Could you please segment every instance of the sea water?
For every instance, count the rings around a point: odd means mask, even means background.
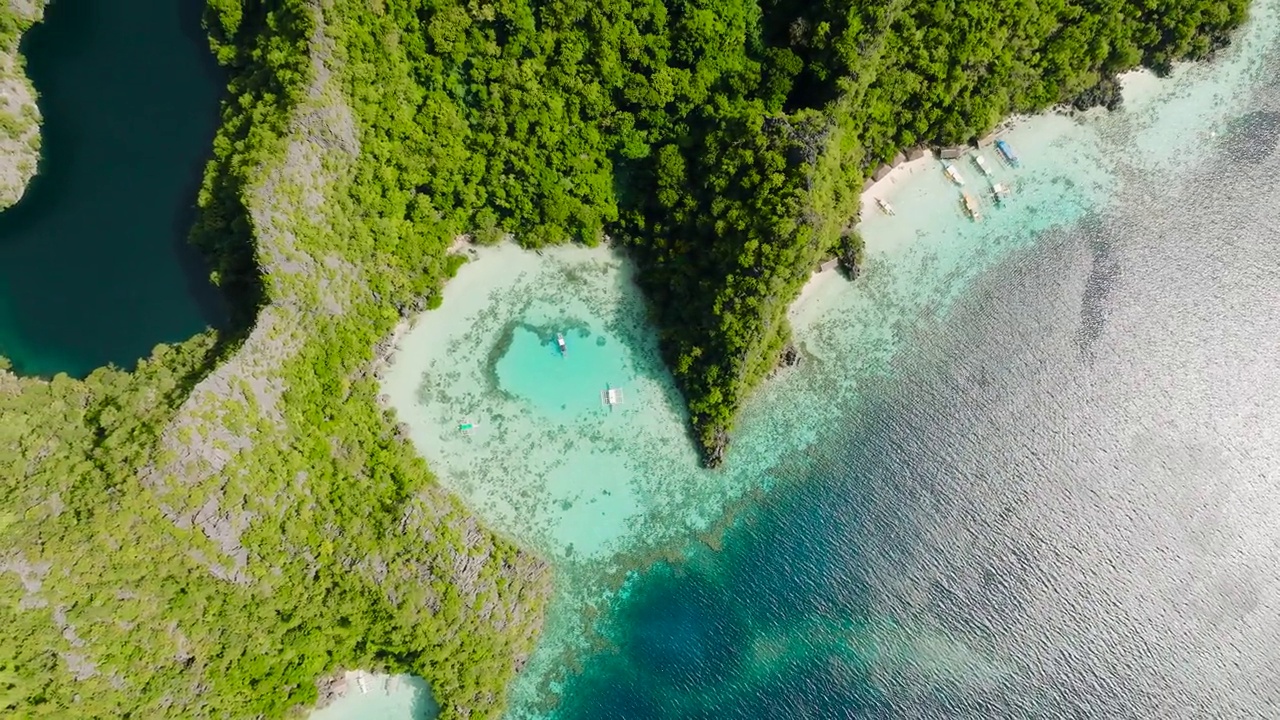
[[[1181,717],[1274,715],[1278,698],[1266,670],[1280,658],[1275,512],[1280,506],[1276,427],[1280,427],[1275,217],[1280,204],[1270,168],[1280,134],[1275,2],[1265,2],[1236,44],[1213,64],[1177,70],[1172,80],[1133,82],[1123,112],[1031,118],[1004,135],[1023,158],[1017,170],[985,157],[1014,194],[997,207],[972,164],[958,165],[984,206],[982,222],[968,222],[940,166],[884,188],[898,215],[867,217],[868,271],[855,284],[824,274],[807,290],[792,319],[805,361],[766,383],[745,410],[725,469],[701,471],[625,262],[606,250],[563,249],[536,256],[507,247],[486,251],[450,284],[443,311],[424,314],[402,345],[384,388],[439,477],[490,523],[547,555],[557,566],[558,592],[539,651],[513,689],[514,717]],[[599,402],[605,387],[622,388],[624,403],[611,409]]]
[[[311,712],[307,720],[431,720],[437,716],[438,708],[425,681],[420,678],[409,675],[392,675],[350,672],[345,675],[345,689],[343,693],[323,708]]]

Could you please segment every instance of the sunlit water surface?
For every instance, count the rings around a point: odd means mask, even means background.
[[[563,250],[537,256],[502,247],[461,270],[441,312],[425,314],[403,344],[384,388],[432,466],[478,513],[557,563],[558,595],[539,651],[513,689],[513,717],[595,718],[1273,717],[1280,713],[1280,557],[1280,443],[1280,247],[1280,185],[1274,180],[1280,125],[1275,2],[1265,2],[1235,48],[1213,65],[1181,69],[1171,81],[1135,83],[1123,113],[1026,121],[1007,135],[1024,159],[1021,169],[996,166],[1015,194],[1003,207],[987,200],[982,224],[968,223],[940,171],[917,175],[885,190],[899,215],[865,220],[871,263],[857,284],[820,276],[792,314],[806,362],[769,382],[747,407],[726,469],[700,471],[625,264],[607,251]],[[610,410],[599,399],[606,386],[624,389],[624,403]]]

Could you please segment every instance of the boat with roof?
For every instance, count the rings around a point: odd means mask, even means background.
[[[614,407],[623,403],[623,390],[607,384],[605,390],[601,391],[601,397],[602,405],[608,407],[611,412]]]
[[[990,177],[993,174],[990,166],[981,154],[978,154],[973,156],[974,163],[984,176]]]
[[[973,221],[977,221],[981,220],[981,215],[980,208],[976,199],[969,193],[962,193],[962,203],[965,211]]]
[[[1008,199],[1011,194],[1011,188],[1007,183],[1001,182],[997,182],[992,185],[992,194],[996,202],[1000,203]]]
[[[947,163],[944,168],[945,173],[957,186],[964,186],[964,180],[958,169],[952,163]]]
[[[556,339],[558,347],[562,355],[567,354],[567,347],[565,338],[562,333],[558,333]]]
[[[1020,162],[1016,154],[1010,145],[1002,139],[998,139],[995,143],[996,148],[1004,159],[1013,167],[1019,167]]]

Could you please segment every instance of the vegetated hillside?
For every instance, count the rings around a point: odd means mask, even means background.
[[[15,204],[36,172],[40,154],[41,141],[39,132],[40,116],[31,82],[26,76],[23,60],[18,51],[22,34],[34,24],[42,19],[46,0],[27,0],[7,3],[0,7],[0,210]]]
[[[852,233],[860,184],[872,168],[906,146],[962,142],[987,131],[1006,115],[1081,97],[1109,99],[1114,73],[1144,63],[1163,70],[1175,58],[1208,56],[1244,18],[1246,0],[1169,0],[1156,4],[1117,0],[1026,2],[908,0],[843,2],[714,0],[548,1],[385,0],[366,10],[341,1],[333,4],[343,18],[367,14],[365,22],[343,22],[335,39],[361,69],[346,88],[356,105],[384,103],[393,87],[397,101],[375,120],[386,142],[377,146],[380,179],[414,191],[402,220],[418,234],[469,233],[484,242],[510,232],[527,247],[568,240],[596,243],[606,232],[633,250],[671,368],[688,402],[696,437],[711,464],[719,461],[740,402],[773,366],[789,334],[784,312],[821,256],[858,239]],[[378,248],[379,276],[406,283],[403,247]],[[233,33],[238,5],[231,3],[222,24]],[[390,72],[413,81],[387,84]]]
[[[338,12],[294,1],[243,15],[236,48],[219,47],[235,76],[203,193],[199,240],[225,257],[222,274],[239,298],[262,299],[255,325],[239,338],[200,337],[156,352],[132,373],[102,368],[84,381],[21,379],[0,371],[0,715],[7,717],[276,718],[317,699],[316,681],[342,667],[416,672],[430,682],[446,718],[497,716],[507,684],[533,646],[549,581],[544,565],[483,528],[434,481],[376,401],[377,383],[370,371],[374,346],[399,317],[391,302],[423,295],[454,268],[443,252],[451,238],[404,219],[415,190],[383,172],[388,150],[398,146],[374,118],[400,111],[405,73],[383,78],[384,100],[353,106],[344,90],[365,67],[326,32],[346,19]],[[236,240],[253,243],[261,280],[247,270]]]
[[[340,0],[333,5],[344,19],[368,12],[364,23],[343,22],[335,40],[362,68],[346,88],[356,105],[384,103],[393,87],[397,101],[375,120],[386,143],[369,149],[379,154],[381,179],[414,191],[403,221],[425,234],[469,233],[484,242],[511,232],[526,247],[571,240],[594,244],[607,232],[633,249],[672,371],[689,404],[694,431],[709,463],[719,462],[739,404],[773,365],[789,334],[784,312],[820,256],[860,241],[848,229],[855,221],[858,188],[874,166],[912,145],[960,143],[990,130],[1002,117],[1081,97],[1105,101],[1114,96],[1114,74],[1142,63],[1163,70],[1176,58],[1206,58],[1244,18],[1247,0],[1170,0],[1136,3],[1125,0],[820,2],[723,0],[544,1],[383,0],[367,11]],[[409,263],[399,247],[377,249],[400,284]],[[220,24],[233,34],[240,5],[228,1]],[[409,75],[413,83],[385,85],[389,73]]]
[[[457,267],[445,250],[460,232],[488,242],[510,231],[527,246],[613,235],[634,251],[674,373],[689,402],[698,439],[714,461],[742,398],[774,362],[788,332],[783,313],[817,258],[846,241],[865,171],[902,146],[963,140],[990,127],[1001,115],[1075,97],[1125,66],[1205,55],[1241,19],[1245,2],[873,3],[628,2],[436,0],[211,0],[207,20],[215,51],[235,77],[200,200],[201,218],[192,238],[216,260],[215,277],[237,304],[243,333],[161,348],[132,374],[104,368],[83,381],[0,378],[0,711],[18,716],[275,717],[315,697],[314,680],[341,667],[382,667],[419,673],[431,683],[447,717],[495,717],[508,680],[530,650],[547,589],[544,567],[482,528],[437,487],[377,402],[372,350],[406,312],[438,302],[440,285]]]

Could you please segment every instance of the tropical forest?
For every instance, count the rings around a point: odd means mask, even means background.
[[[316,703],[317,680],[347,667],[418,674],[429,683],[445,719],[500,717],[509,684],[537,643],[553,581],[545,561],[487,527],[437,482],[382,403],[373,367],[398,321],[421,312],[450,312],[441,290],[465,259],[449,251],[460,237],[481,245],[510,241],[530,250],[561,243],[616,245],[634,264],[665,361],[688,407],[689,439],[710,467],[724,460],[742,403],[776,365],[791,336],[785,312],[819,262],[840,255],[857,267],[859,197],[867,177],[902,151],[975,142],[1008,116],[1064,105],[1108,104],[1118,73],[1141,66],[1165,74],[1178,62],[1210,60],[1246,17],[1246,0],[602,0],[208,0],[201,21],[227,83],[188,235],[231,311],[229,324],[156,349],[134,367],[102,367],[85,376],[24,376],[0,358],[0,716],[20,718],[284,718]],[[40,1],[13,1],[0,10],[0,36],[10,75],[22,79],[21,36],[40,19]],[[35,153],[40,142],[15,123],[10,143]]]

